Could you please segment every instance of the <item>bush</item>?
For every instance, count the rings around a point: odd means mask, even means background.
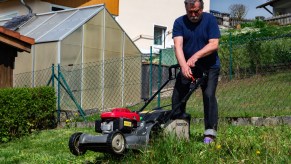
[[[265,71],[269,70],[263,68],[271,67],[279,65],[288,65],[291,61],[290,49],[291,37],[291,26],[284,26],[282,27],[270,25],[259,20],[254,22],[244,24],[245,29],[237,30],[230,30],[223,35],[221,39],[220,45],[219,54],[221,61],[222,69],[222,74],[229,74],[230,70],[238,77],[242,74],[257,74],[259,70]]]
[[[14,138],[17,138],[30,133],[35,130],[40,130],[55,127],[55,117],[56,99],[54,89],[50,87],[41,87],[37,88],[28,88],[4,89],[0,90],[0,142],[6,142]]]

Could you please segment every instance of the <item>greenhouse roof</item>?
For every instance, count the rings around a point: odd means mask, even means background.
[[[17,30],[21,35],[27,36],[35,39],[35,43],[50,42],[58,41],[62,40],[97,14],[103,9],[104,9],[104,5],[95,5],[97,6],[92,6],[81,8],[76,8],[72,9],[46,13],[38,14],[28,21]],[[12,19],[8,19],[6,20],[0,21],[0,25],[4,25],[4,24]]]

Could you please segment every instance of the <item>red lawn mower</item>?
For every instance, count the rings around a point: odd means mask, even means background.
[[[101,114],[101,120],[95,121],[95,131],[101,135],[92,135],[79,132],[73,134],[69,140],[69,148],[72,154],[77,156],[82,155],[88,150],[99,152],[116,154],[120,155],[125,153],[128,150],[138,150],[146,147],[151,139],[158,133],[167,127],[174,120],[181,119],[186,121],[183,123],[176,123],[175,126],[187,126],[189,132],[191,115],[185,113],[176,117],[175,113],[182,103],[186,102],[194,91],[202,84],[207,75],[204,72],[201,77],[192,80],[188,94],[184,98],[177,106],[175,109],[170,110],[166,110],[162,107],[156,108],[149,112],[143,111],[148,105],[165,86],[172,80],[176,79],[177,72],[179,71],[179,65],[173,65],[169,67],[169,78],[161,87],[144,105],[139,111],[131,111],[126,108],[116,108],[109,112],[105,112]]]

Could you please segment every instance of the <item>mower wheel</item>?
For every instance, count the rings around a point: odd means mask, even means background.
[[[155,123],[151,129],[149,137],[149,143],[152,144],[155,140],[156,139],[158,138],[162,131],[162,130],[159,124],[157,123]]]
[[[111,147],[114,154],[118,154],[119,155],[123,154],[126,148],[126,146],[125,148],[126,143],[124,135],[120,132],[115,132],[112,134],[111,143]]]
[[[78,132],[76,133],[75,133],[72,135],[71,136],[69,140],[69,148],[72,154],[76,155],[74,156],[79,156],[85,154],[86,150],[87,149],[83,149],[79,147],[79,142],[80,136],[84,133]]]

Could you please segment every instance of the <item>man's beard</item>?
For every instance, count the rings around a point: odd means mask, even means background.
[[[189,19],[192,23],[196,23],[200,21],[201,19],[201,17],[202,15],[198,16],[194,16],[190,17],[192,16],[188,17]]]

